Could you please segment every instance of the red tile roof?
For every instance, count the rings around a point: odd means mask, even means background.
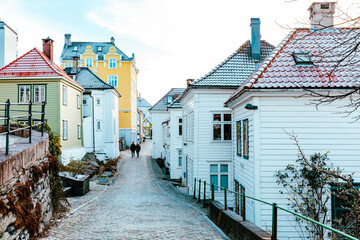
[[[43,53],[36,48],[34,48],[20,57],[15,60],[4,67],[0,69],[0,78],[18,78],[37,77],[41,78],[50,77],[61,77],[74,84],[82,88],[83,88],[79,83],[75,81],[71,78],[58,66],[53,62]]]
[[[264,62],[260,65],[259,70],[255,72],[246,80],[243,83],[227,101],[226,104],[237,98],[246,89],[310,88],[351,88],[360,87],[360,48],[355,48],[359,43],[360,29],[356,28],[342,28],[340,29],[329,29],[320,31],[312,32],[308,29],[296,29],[291,32]],[[309,52],[313,65],[300,64],[296,65],[293,55],[294,52]]]

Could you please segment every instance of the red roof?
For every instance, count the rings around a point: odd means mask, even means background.
[[[18,58],[4,67],[0,69],[0,78],[17,78],[38,77],[42,78],[49,77],[62,77],[68,81],[82,88],[82,86],[71,78],[58,66],[53,62],[43,53],[36,48],[34,48],[22,56]]]
[[[308,29],[296,29],[292,31],[264,62],[260,65],[259,70],[255,72],[246,80],[242,84],[226,103],[231,102],[241,94],[244,89],[268,89],[311,88],[353,88],[360,87],[360,48],[355,48],[359,43],[360,28],[342,28],[340,29],[330,29],[312,32]],[[304,53],[308,53],[313,64],[296,64],[293,54],[299,52]]]

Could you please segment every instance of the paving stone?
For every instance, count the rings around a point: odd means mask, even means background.
[[[66,218],[57,227],[50,230],[49,235],[46,239],[224,239],[222,234],[213,226],[207,218],[204,210],[199,209],[195,204],[179,193],[161,178],[161,174],[155,171],[150,158],[152,142],[148,141],[142,144],[142,150],[140,158],[131,158],[128,151],[122,152],[122,158],[118,166],[119,172],[116,174],[114,184],[107,186],[97,185],[95,181],[91,181],[91,186],[96,188],[84,197],[70,200],[73,204],[72,209],[76,209],[87,201],[97,196],[95,200]]]

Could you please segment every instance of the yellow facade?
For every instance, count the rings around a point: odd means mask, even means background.
[[[95,50],[90,45],[86,47],[84,54],[80,54],[79,67],[88,67],[104,81],[116,87],[121,96],[119,99],[119,129],[129,129],[136,133],[137,129],[137,76],[138,72],[134,60],[130,61],[125,61],[121,59],[121,54],[118,54],[114,46],[110,46],[108,53],[104,54],[103,60],[99,60]],[[65,68],[65,63],[70,63],[73,67],[73,61],[69,60],[63,60],[60,67]],[[113,76],[116,76],[117,82],[117,86],[115,83]]]

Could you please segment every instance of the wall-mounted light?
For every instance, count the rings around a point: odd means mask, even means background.
[[[250,110],[254,110],[258,109],[258,107],[253,105],[249,103],[245,105],[245,109]]]

